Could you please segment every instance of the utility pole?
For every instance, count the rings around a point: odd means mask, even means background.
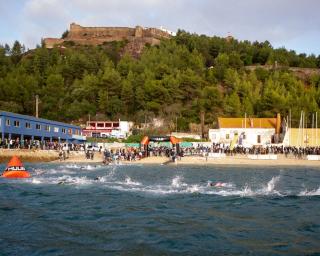
[[[317,117],[317,113],[316,111],[315,122],[315,126],[316,138],[315,136],[316,142],[316,146],[318,146],[318,139],[317,141],[318,135],[317,127],[318,125]]]
[[[176,115],[176,117],[176,134],[178,130],[177,117]]]
[[[35,96],[36,104],[36,118],[38,118],[39,117],[38,112],[39,98],[39,96],[37,95]]]
[[[145,113],[144,117],[145,121],[144,119],[144,136],[146,133],[146,128],[147,118]]]
[[[203,111],[200,112],[201,126],[201,138],[204,139],[204,126],[205,112]]]

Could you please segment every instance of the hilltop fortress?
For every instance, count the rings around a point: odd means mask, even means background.
[[[70,23],[70,29],[66,37],[62,39],[54,38],[44,38],[43,40],[47,48],[53,48],[54,46],[58,46],[66,42],[71,41],[77,44],[86,45],[100,45],[106,42],[119,41],[128,41],[126,48],[127,51],[131,52],[140,53],[145,44],[156,45],[160,44],[160,39],[168,39],[175,34],[174,33],[164,29],[152,28],[144,28],[140,26],[136,26],[135,28],[123,27],[83,27],[74,23]]]

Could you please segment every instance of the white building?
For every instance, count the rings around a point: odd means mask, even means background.
[[[102,137],[125,138],[129,136],[134,123],[126,121],[122,121],[118,120],[120,121],[88,121],[86,125],[86,128],[82,131],[86,136],[91,137]]]
[[[279,113],[276,118],[218,118],[218,129],[209,129],[209,138],[212,143],[217,143],[229,145],[233,144],[236,145],[241,145],[245,147],[251,147],[255,145],[266,145],[274,143],[277,143],[278,138],[280,133],[281,121]]]

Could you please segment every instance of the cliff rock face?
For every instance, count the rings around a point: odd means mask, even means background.
[[[52,38],[43,38],[44,42],[47,48],[52,48],[57,45],[60,45],[64,42],[72,41],[77,44],[88,45],[99,45],[107,42],[128,40],[128,44],[125,50],[130,53],[134,55],[140,54],[145,44],[155,45],[159,44],[161,39],[168,39],[174,34],[170,32],[165,30],[154,28],[145,28],[138,26],[134,28],[124,27],[83,27],[77,24],[72,23],[68,34],[66,38],[62,39]]]

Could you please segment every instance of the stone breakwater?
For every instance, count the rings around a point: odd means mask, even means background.
[[[53,161],[58,159],[58,153],[57,151],[47,150],[32,150],[12,149],[0,149],[0,163],[5,163],[10,160],[11,157],[15,155],[19,157],[23,162],[46,162]]]

